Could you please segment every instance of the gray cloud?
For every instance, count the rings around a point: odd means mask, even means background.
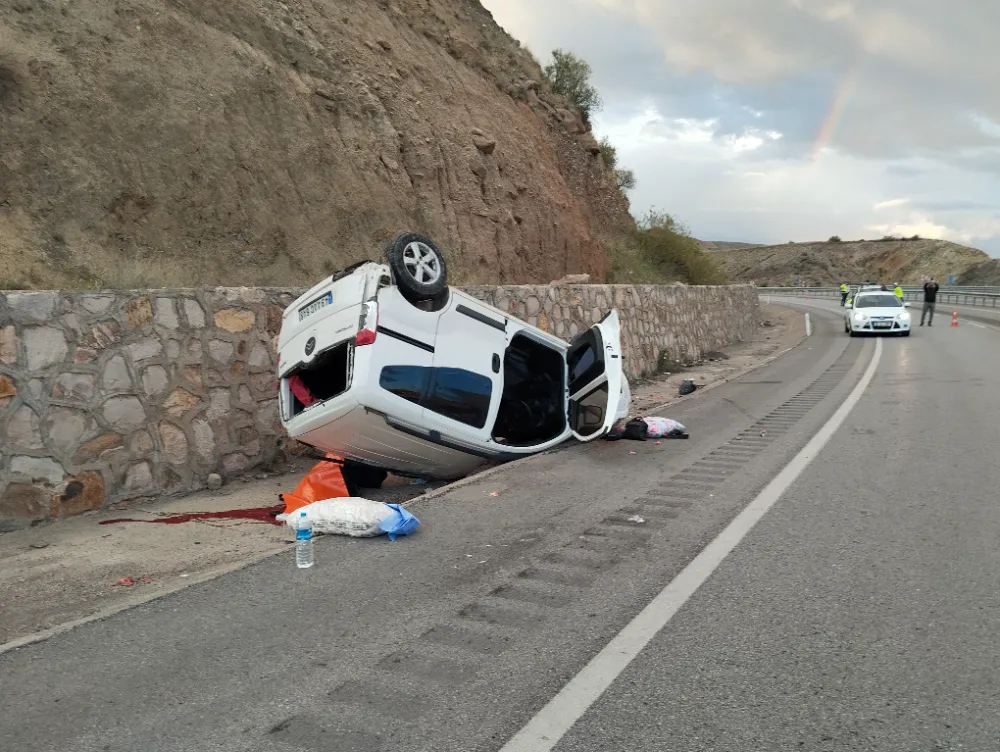
[[[502,22],[543,60],[554,47],[568,48],[590,62],[607,107],[597,118],[598,129],[626,133],[624,125],[649,108],[659,114],[661,132],[674,120],[712,121],[718,152],[691,157],[691,146],[675,143],[620,145],[622,159],[632,160],[640,181],[632,202],[640,209],[651,204],[674,210],[700,232],[737,239],[782,241],[836,234],[863,237],[875,224],[926,225],[975,236],[980,247],[999,249],[991,233],[1000,199],[1000,126],[983,128],[974,114],[1000,124],[1000,91],[993,79],[1000,66],[1000,4],[971,0],[762,0],[548,0],[483,0]],[[780,132],[783,137],[735,157],[721,146],[747,132]],[[873,214],[873,205],[899,197],[912,199],[887,221],[888,210]],[[815,163],[816,147],[832,148],[835,163]],[[824,171],[825,180],[814,179],[816,170]],[[700,194],[712,196],[710,201],[692,199]]]

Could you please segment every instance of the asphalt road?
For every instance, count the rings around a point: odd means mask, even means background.
[[[669,415],[689,425],[691,441],[601,442],[543,455],[412,507],[423,523],[418,535],[401,541],[320,539],[314,569],[298,572],[288,554],[0,657],[0,747],[4,750],[250,751],[498,750],[526,723],[745,507],[827,421],[858,381],[872,356],[874,342],[845,337],[838,316],[812,308],[815,332],[809,342],[765,368],[679,405]],[[1000,598],[997,591],[1000,521],[996,508],[1000,332],[976,327],[937,327],[885,343],[879,369],[859,405],[805,472],[692,598],[558,744],[558,750],[999,750]]]

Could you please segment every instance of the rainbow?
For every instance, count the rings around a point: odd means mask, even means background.
[[[830,144],[837,128],[843,117],[844,113],[860,79],[862,64],[860,60],[851,67],[838,86],[829,108],[811,149],[811,161],[818,162],[823,152]]]

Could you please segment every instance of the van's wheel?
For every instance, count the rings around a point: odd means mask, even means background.
[[[412,302],[426,301],[442,295],[447,289],[447,267],[443,253],[429,237],[413,233],[405,233],[397,236],[387,246],[385,252],[386,261],[390,267],[395,283],[405,297]]]

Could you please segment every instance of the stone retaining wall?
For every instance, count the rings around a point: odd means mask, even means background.
[[[0,531],[42,520],[76,514],[125,500],[202,489],[210,472],[232,477],[271,463],[284,451],[275,384],[275,347],[283,310],[301,291],[284,289],[220,288],[216,289],[86,293],[0,292]],[[654,371],[663,352],[673,359],[696,358],[701,353],[751,338],[758,324],[757,292],[752,286],[714,287],[590,286],[469,287],[469,293],[567,340],[590,325],[613,305],[622,312],[626,372],[632,377]]]

